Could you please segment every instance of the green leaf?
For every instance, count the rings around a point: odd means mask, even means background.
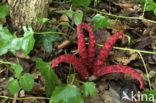
[[[147,0],[147,5],[146,3],[145,11],[153,11],[155,16],[156,14],[156,3],[152,0]]]
[[[29,27],[28,30],[29,28],[29,32],[24,26],[24,37],[18,38],[17,39],[16,34],[12,35],[6,27],[3,27],[0,23],[0,45],[1,43],[0,48],[0,55],[2,55],[10,51],[11,52],[14,54],[16,54],[16,50],[24,50],[25,56],[27,56],[29,52],[33,49],[35,41],[34,37],[34,33],[32,29],[32,28]]]
[[[24,53],[26,57],[33,48],[35,43],[34,34],[33,36],[34,33],[32,29],[32,28],[29,27],[29,29],[28,27],[29,31],[25,28],[27,27],[23,27],[24,33],[24,37],[22,39],[22,50],[24,50]]]
[[[42,22],[43,23],[49,22],[50,24],[51,20],[47,18],[42,18],[40,12],[37,16],[38,20]]]
[[[145,3],[145,0],[135,0],[136,3]]]
[[[83,16],[83,12],[76,12],[74,16],[74,21],[76,25],[77,25],[81,24]]]
[[[70,19],[73,19],[72,16],[74,16],[74,22],[76,25],[80,24],[82,21],[83,16],[83,12],[75,12],[70,9],[70,10],[56,11],[56,13],[66,14]]]
[[[83,85],[83,92],[84,96],[88,96],[89,95],[93,96],[97,96],[96,88],[96,84],[93,82],[85,82]]]
[[[21,65],[17,64],[13,64],[12,66],[11,64],[11,68],[15,71],[15,77],[18,78],[19,78],[20,74],[23,70],[23,67]]]
[[[57,84],[58,85],[59,84],[59,80],[57,76],[51,68],[50,65],[51,67],[51,63],[49,63],[45,62],[38,58],[37,60],[36,58],[36,68],[40,70],[41,73],[45,80],[46,92],[46,94],[49,98],[52,94],[52,93],[54,90]]]
[[[15,79],[8,82],[8,87],[9,91],[12,95],[19,92],[20,88],[17,80]]]
[[[8,4],[3,4],[5,5],[0,5],[0,19],[2,18],[6,18],[4,17],[7,16],[9,12],[9,8]]]
[[[20,84],[25,91],[31,91],[33,87],[34,83],[34,79],[32,75],[28,73],[25,73],[20,79]]]
[[[63,85],[65,84],[61,85],[55,88],[55,89],[51,97],[50,102],[51,103],[63,103],[60,101],[64,101],[64,103],[84,103],[84,101],[81,95],[81,92],[79,88],[73,85],[67,84],[69,85]]]
[[[103,16],[99,14],[97,14],[92,18],[92,22],[95,22],[95,26],[92,28],[95,30],[99,28],[108,27],[110,24],[110,19],[107,17]]]
[[[72,0],[72,5],[78,7],[80,6],[87,7],[90,5],[91,1],[92,0]]]
[[[0,55],[7,53],[9,50],[10,49],[13,47],[9,47],[11,46],[11,42],[15,37],[10,33],[8,29],[4,27],[0,24],[0,45],[1,43],[0,48]],[[13,50],[14,50],[15,49],[13,49]]]
[[[62,40],[62,37],[57,34],[56,34],[52,32],[56,32],[56,30],[54,29],[49,29],[45,32],[49,32],[49,34],[42,34],[37,36],[37,40],[41,43],[42,43],[44,47],[46,52],[51,53],[52,51],[52,44],[53,42]],[[50,32],[51,32],[51,33],[50,34]]]
[[[57,13],[66,14],[71,20],[72,18],[72,16],[75,12],[70,9],[69,10],[65,10],[55,11]]]

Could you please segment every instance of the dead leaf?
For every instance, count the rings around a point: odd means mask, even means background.
[[[111,60],[116,62],[120,64],[126,65],[130,63],[131,61],[136,59],[138,55],[138,54],[133,52],[120,50],[116,52],[115,52],[113,56],[112,55]]]
[[[60,21],[69,22],[69,20],[66,14],[62,14],[61,18],[60,16]]]
[[[17,50],[16,53],[16,57],[17,57],[25,59],[30,59],[30,57],[28,56],[25,57],[24,52],[23,50]]]
[[[59,44],[57,48],[59,49],[63,49],[70,45],[71,43],[71,41],[67,40],[64,41],[60,44]]]

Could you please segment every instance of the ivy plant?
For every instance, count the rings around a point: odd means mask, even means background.
[[[108,27],[110,24],[110,19],[107,17],[103,16],[99,14],[97,14],[92,18],[92,22],[95,22],[95,24],[93,28],[93,30],[95,30],[99,28]]]
[[[8,84],[8,88],[11,94],[14,94],[19,92],[20,91],[20,87],[21,88],[26,91],[31,91],[33,87],[34,83],[34,79],[32,75],[30,73],[26,73],[23,75],[21,75],[22,70],[23,72],[23,67],[21,65],[17,64],[12,64],[11,66],[11,70],[12,68],[15,74],[15,79],[9,81]]]
[[[41,73],[45,80],[46,94],[49,98],[52,94],[55,88],[59,83],[59,80],[57,76],[51,68],[50,65],[51,67],[51,63],[45,62],[41,60],[43,59],[38,59],[40,58],[36,59],[36,68],[40,70]]]
[[[0,14],[0,19],[5,18],[5,16],[7,16],[9,12],[9,8],[8,4],[2,4],[4,5],[0,5],[0,11],[1,9]]]
[[[0,45],[1,43],[0,50],[0,55],[2,55],[10,51],[12,53],[15,55],[16,54],[16,50],[24,50],[24,53],[26,57],[32,49],[33,49],[35,41],[34,37],[34,33],[31,27],[28,27],[28,29],[25,27],[23,27],[24,32],[24,36],[19,38],[17,36],[16,38],[16,33],[12,34],[10,32],[7,28],[8,27],[3,27],[0,23]]]

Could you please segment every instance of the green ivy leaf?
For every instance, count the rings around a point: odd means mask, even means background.
[[[78,7],[80,6],[87,7],[90,5],[91,1],[92,0],[72,0],[72,5]]]
[[[95,26],[92,28],[95,30],[99,28],[108,27],[110,24],[110,19],[107,17],[103,16],[99,14],[97,14],[92,18],[92,22],[95,22]]]
[[[72,18],[73,15],[74,17],[74,23],[77,25],[81,23],[82,21],[83,16],[83,12],[75,12],[70,9],[71,10],[68,10],[56,11],[56,13],[66,14],[71,20]]]
[[[27,27],[23,27],[24,31],[24,37],[18,38],[17,39],[16,34],[14,34],[12,35],[6,27],[3,27],[0,23],[0,45],[1,43],[0,48],[0,55],[2,55],[8,52],[9,51],[13,53],[14,54],[16,54],[16,50],[24,50],[25,56],[27,56],[32,49],[33,49],[35,41],[34,37],[34,33],[31,27],[27,28],[29,29],[29,31],[25,28]]]
[[[23,70],[23,67],[21,65],[17,64],[13,64],[12,66],[11,64],[11,68],[15,71],[15,77],[18,78],[19,78],[20,74]]]
[[[89,95],[93,96],[97,96],[96,88],[96,84],[93,82],[85,82],[83,85],[83,92],[84,96],[88,96]]]
[[[0,23],[0,45],[1,43],[0,48],[0,55],[2,55],[6,53],[12,48],[14,47],[10,47],[11,45],[11,41],[15,38],[9,31],[6,27],[3,27]],[[11,50],[14,51],[14,49]],[[15,42],[15,41],[14,40],[14,42]]]
[[[63,85],[65,84],[61,85],[55,88],[55,89],[51,97],[50,102],[51,103],[62,103],[62,101],[65,103],[84,103],[84,101],[81,95],[81,92],[79,88],[73,85],[67,84],[69,85]]]
[[[53,33],[48,33],[50,34],[42,34],[37,36],[37,40],[41,43],[42,43],[44,47],[46,52],[51,53],[52,51],[52,47],[53,45],[52,44],[53,42],[62,40],[62,37],[57,34]],[[45,32],[56,32],[56,30],[54,29],[49,29]]]
[[[76,25],[77,25],[81,24],[83,16],[83,12],[76,12],[74,16],[74,21]]]
[[[26,57],[33,48],[35,43],[34,34],[33,36],[34,33],[31,27],[28,27],[29,31],[25,28],[27,27],[23,27],[24,33],[24,37],[22,39],[22,50],[24,50],[24,53]]]
[[[9,92],[13,95],[16,93],[18,93],[20,89],[18,82],[15,78],[14,80],[12,80],[8,82],[8,86]]]
[[[49,63],[45,62],[38,58],[37,60],[36,58],[36,68],[40,70],[41,73],[45,80],[46,92],[46,94],[49,98],[52,94],[52,93],[54,90],[57,84],[58,85],[59,84],[59,80],[57,76],[51,68],[50,65],[51,67],[51,63]]]
[[[21,76],[20,80],[20,84],[25,91],[31,91],[33,87],[34,83],[34,79],[32,75],[28,73],[26,73],[22,76]]]
[[[8,4],[3,4],[5,5],[0,5],[0,11],[1,9],[0,14],[0,19],[2,18],[6,18],[4,17],[7,16],[9,12],[9,8]]]

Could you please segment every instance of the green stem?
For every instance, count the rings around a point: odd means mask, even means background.
[[[75,68],[74,69],[74,75],[71,82],[71,85],[74,83],[76,76],[75,77],[76,73]]]
[[[74,80],[80,83],[84,84],[85,82],[75,79],[77,80]]]
[[[15,64],[15,63],[3,61],[4,60],[0,60],[0,64],[7,64],[11,65]]]
[[[58,32],[35,32],[35,34],[60,34],[66,36],[68,35],[66,33]]]
[[[152,90],[150,80],[149,74],[145,63],[141,53],[139,51],[138,53],[140,56],[144,66],[148,80],[149,85],[150,89],[151,90]]]
[[[145,4],[144,5],[142,17],[144,17],[144,15],[147,3],[147,0],[145,0]]]
[[[33,99],[43,99],[50,100],[50,98],[46,97],[30,97],[20,98],[16,98],[5,96],[0,96],[0,98],[10,99],[13,100],[13,99],[20,100]]]
[[[113,49],[123,50],[130,51],[143,53],[152,54],[156,54],[156,52],[149,51],[139,50],[128,48],[117,47],[113,47]],[[103,45],[101,44],[97,44],[97,46],[99,46],[103,47]],[[87,42],[86,44],[88,44]]]
[[[156,21],[150,20],[143,17],[142,16],[138,17],[134,17],[120,16],[116,15],[104,12],[91,8],[88,8],[91,10],[98,13],[105,15],[114,17],[118,18],[129,19],[134,19],[147,21],[152,23],[156,23]]]

